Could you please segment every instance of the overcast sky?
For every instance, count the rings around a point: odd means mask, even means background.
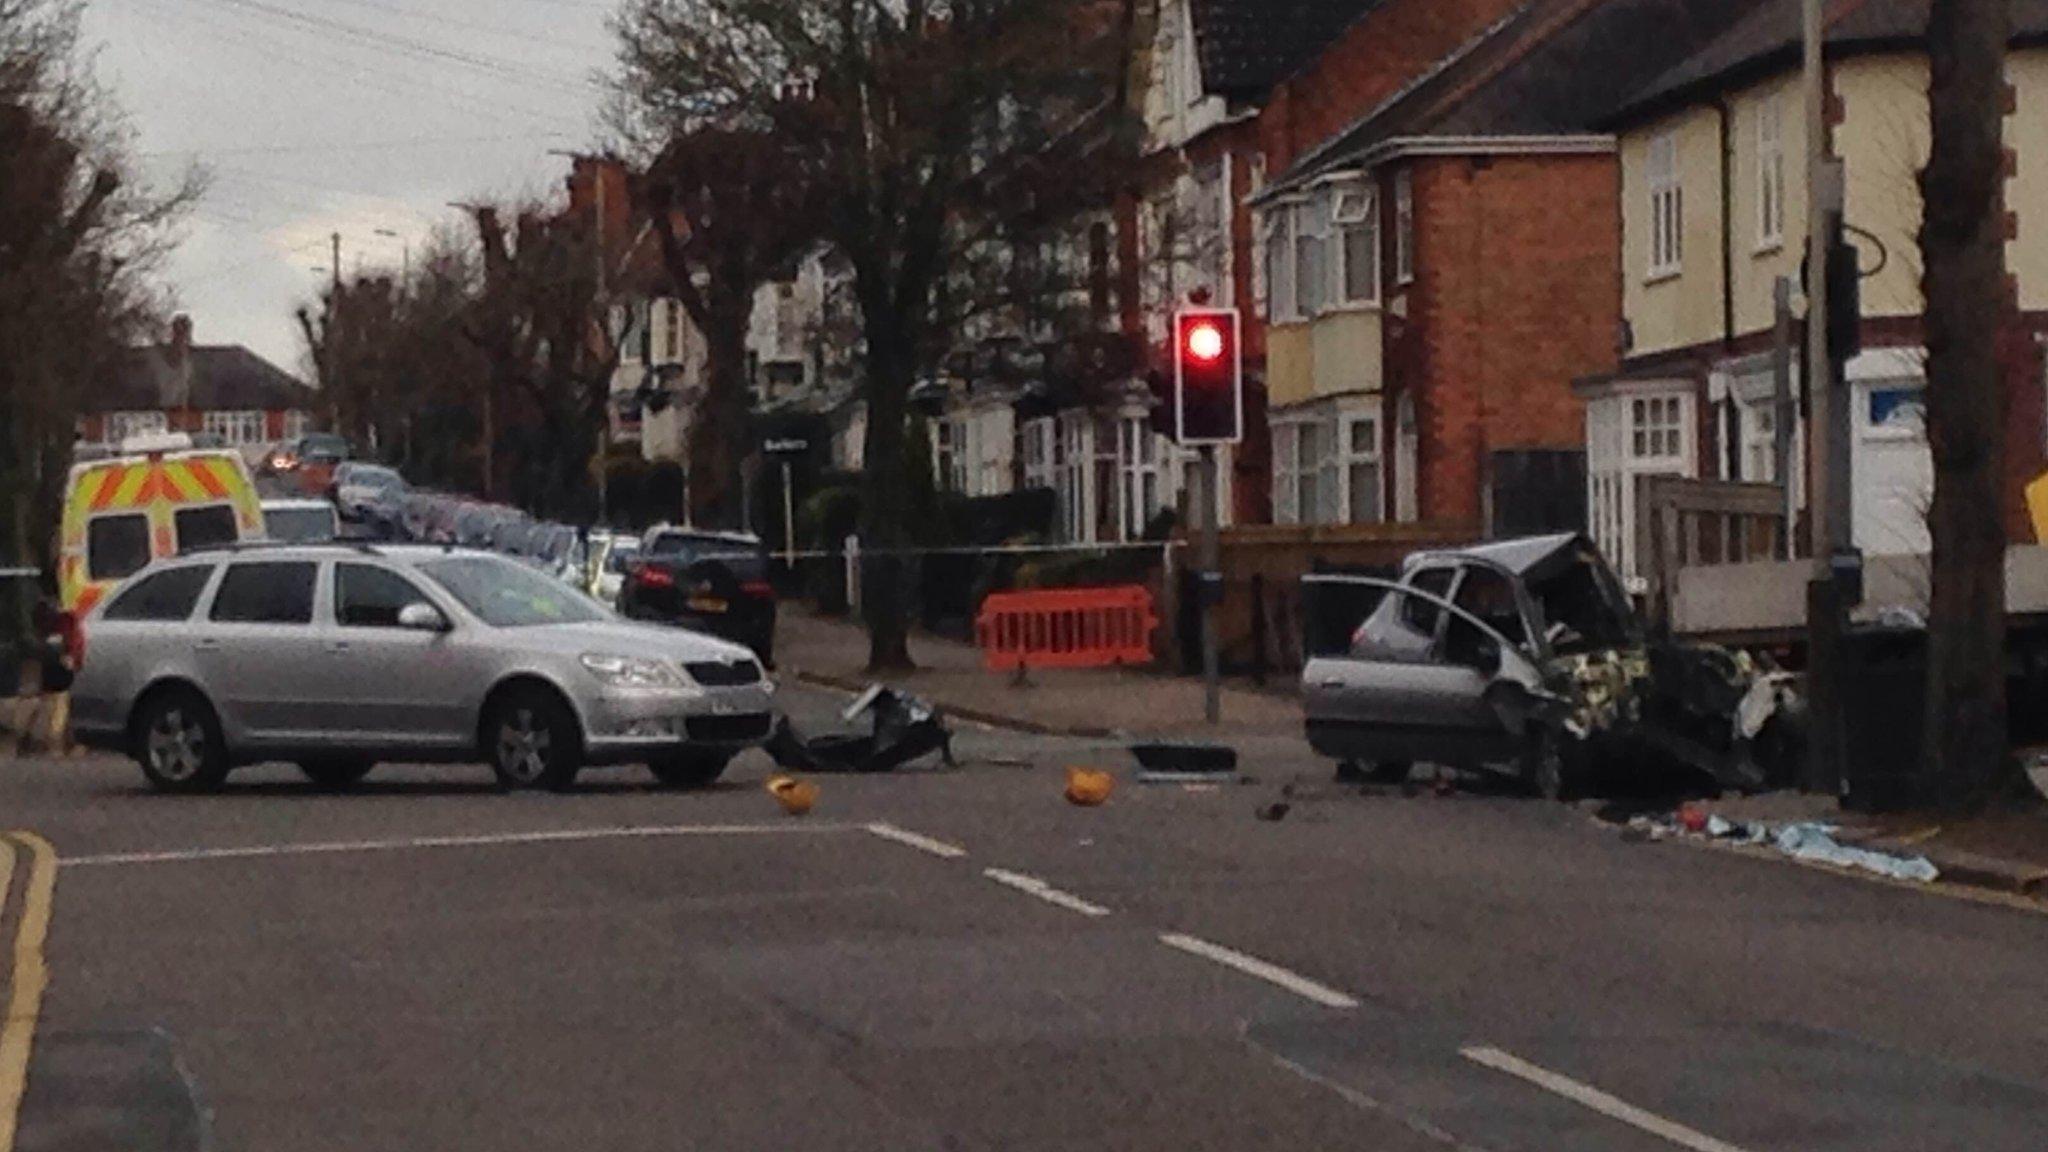
[[[481,196],[553,193],[567,172],[568,160],[549,151],[585,147],[594,139],[601,94],[590,79],[610,62],[603,0],[89,0],[85,29],[100,78],[112,88],[132,124],[149,173],[167,184],[195,160],[210,172],[209,190],[188,223],[168,276],[182,309],[193,316],[197,343],[243,343],[289,371],[302,372],[305,351],[292,312],[316,296],[327,274],[330,233],[342,233],[344,270],[401,263],[408,240],[415,249],[435,226],[460,219],[447,204]]]

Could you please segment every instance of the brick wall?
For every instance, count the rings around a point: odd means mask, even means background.
[[[1522,6],[1526,0],[1389,0],[1353,25],[1312,64],[1274,89],[1261,118],[1262,142],[1271,172],[1283,172],[1297,156],[1339,133],[1493,23]]]
[[[1407,291],[1408,319],[1389,341],[1390,384],[1415,391],[1420,429],[1419,503],[1424,520],[1477,519],[1481,513],[1488,452],[1514,448],[1584,449],[1584,409],[1570,388],[1574,378],[1614,369],[1619,305],[1616,168],[1612,155],[1432,158],[1415,162],[1416,281]]]

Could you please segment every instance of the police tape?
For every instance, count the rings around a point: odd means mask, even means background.
[[[826,559],[840,561],[852,558],[916,558],[930,556],[991,556],[1004,555],[1023,556],[1067,554],[1094,555],[1116,552],[1157,552],[1170,553],[1187,547],[1186,541],[1162,541],[1060,545],[1012,545],[893,549],[798,550],[793,552],[775,549],[768,553],[770,559],[781,561],[816,560]],[[750,555],[735,553],[727,555],[706,555],[702,559],[732,559]]]

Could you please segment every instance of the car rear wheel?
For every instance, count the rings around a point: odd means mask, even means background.
[[[673,754],[653,760],[648,766],[653,775],[664,786],[676,788],[703,788],[715,783],[722,775],[732,759],[731,754],[694,752]]]
[[[579,735],[574,717],[558,698],[540,689],[522,688],[507,694],[494,708],[486,728],[486,753],[501,786],[515,790],[538,789],[565,790],[572,786],[582,766]]]
[[[318,759],[298,762],[298,768],[312,783],[323,789],[338,790],[352,787],[366,777],[375,766],[373,761],[362,759]]]
[[[217,716],[205,699],[191,689],[176,688],[159,691],[144,702],[136,718],[134,755],[152,786],[166,792],[203,792],[218,789],[230,772],[227,752]]]

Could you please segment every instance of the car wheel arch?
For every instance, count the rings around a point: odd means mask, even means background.
[[[131,744],[139,735],[138,726],[146,707],[156,699],[170,692],[185,692],[197,697],[213,715],[216,725],[222,725],[222,715],[218,706],[207,692],[189,677],[178,675],[165,675],[154,679],[133,697],[124,721],[123,729],[127,742]]]
[[[576,738],[580,746],[587,746],[589,737],[589,723],[572,695],[551,679],[543,675],[529,671],[511,673],[498,680],[485,695],[476,716],[475,735],[477,748],[487,759],[490,753],[491,735],[488,728],[497,709],[506,698],[521,691],[545,692],[559,702],[573,720],[576,728]]]

